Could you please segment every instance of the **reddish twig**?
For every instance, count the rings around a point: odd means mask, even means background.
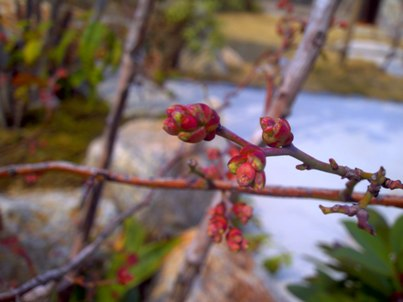
[[[211,190],[221,190],[265,196],[282,197],[309,198],[333,201],[344,201],[341,196],[344,190],[336,190],[313,188],[271,186],[267,186],[263,190],[257,191],[244,187],[240,187],[236,184],[232,182],[221,180],[210,180],[210,185],[203,179],[177,178],[179,179],[165,178],[145,178],[137,177],[111,172],[107,170],[70,163],[68,162],[56,161],[31,164],[21,164],[5,166],[0,168],[0,178],[4,178],[13,176],[54,171],[63,172],[73,174],[87,178],[92,177],[101,178],[107,181],[150,188],[171,189]],[[372,199],[371,204],[389,206],[393,206],[403,208],[403,197],[392,195],[382,195]],[[360,193],[353,193],[351,202],[358,202],[364,195]]]
[[[152,10],[153,0],[142,0],[138,1],[126,40],[126,44],[121,63],[120,70],[120,76],[117,91],[113,103],[112,109],[107,119],[104,133],[105,141],[104,149],[100,161],[100,167],[105,169],[109,168],[111,161],[118,128],[126,103],[130,84],[131,84],[137,71],[136,66],[135,57],[141,48],[145,35],[148,19]],[[78,243],[76,243],[76,247],[80,248],[83,243],[88,240],[89,234],[94,222],[97,208],[103,189],[103,182],[101,181],[93,187],[90,201],[87,205],[82,225],[82,233]]]

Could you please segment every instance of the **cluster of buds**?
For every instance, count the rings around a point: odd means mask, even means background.
[[[292,142],[294,137],[291,131],[291,127],[287,121],[287,120],[280,118],[262,117],[260,120],[260,124],[263,131],[262,135],[262,139],[268,146],[277,148],[289,146]]]
[[[241,230],[235,227],[231,226],[226,215],[226,208],[225,203],[221,202],[216,206],[210,210],[210,219],[208,225],[208,235],[212,238],[214,242],[218,243],[222,241],[224,237],[226,241],[227,245],[231,251],[235,251],[246,250],[248,246],[247,240],[244,238]],[[240,220],[242,224],[246,224],[252,216],[253,212],[252,208],[244,203],[240,202],[233,205],[232,211],[236,217]]]
[[[253,215],[253,208],[245,203],[243,202],[238,202],[233,205],[232,210],[235,215],[240,221],[242,224],[246,224],[251,218]]]
[[[208,229],[207,231],[209,236],[212,238],[214,242],[218,243],[222,241],[222,238],[228,228],[228,221],[226,215],[226,207],[224,203],[220,201],[220,203],[210,210],[210,219],[208,225]]]
[[[133,253],[131,253],[127,255],[127,256],[124,263],[119,267],[116,273],[116,277],[119,284],[124,285],[128,284],[134,280],[134,275],[130,272],[130,268],[134,266],[138,263],[138,258],[137,254]]]
[[[207,105],[200,103],[187,105],[171,105],[166,111],[167,117],[164,121],[163,128],[169,135],[175,135],[184,142],[195,143],[201,142],[203,140],[210,141],[215,137],[216,131],[220,124],[220,119],[217,113]]]
[[[233,227],[230,227],[226,235],[226,241],[228,246],[230,250],[236,252],[236,251],[245,250],[248,248],[248,244],[246,239],[244,238],[241,230],[237,228]]]
[[[237,183],[242,187],[250,187],[256,190],[260,190],[264,188],[265,184],[265,175],[264,170],[266,162],[266,158],[264,153],[259,147],[251,145],[247,145],[241,149],[239,154],[231,158],[227,165],[231,173],[236,175]]]

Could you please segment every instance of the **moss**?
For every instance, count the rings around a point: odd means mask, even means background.
[[[45,124],[43,121],[44,112],[41,110],[34,110],[29,113],[25,121],[25,127],[17,130],[0,130],[0,166],[18,163],[28,163],[55,160],[63,160],[77,163],[81,163],[84,158],[87,147],[90,141],[102,133],[104,126],[108,108],[105,103],[100,101],[94,102],[88,102],[83,99],[71,99],[62,102],[53,115]],[[40,177],[35,186],[53,187],[62,186],[76,186],[82,184],[82,179],[72,175],[49,173]],[[16,188],[28,186],[22,176],[14,179],[6,179],[0,181],[0,188],[6,189],[11,187]],[[42,123],[36,123],[35,120],[42,120]]]

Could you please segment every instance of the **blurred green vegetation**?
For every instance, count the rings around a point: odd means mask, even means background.
[[[356,244],[352,246],[337,243],[333,245],[324,244],[320,246],[325,254],[330,258],[328,262],[324,262],[310,258],[317,266],[315,275],[306,279],[304,283],[299,285],[291,285],[287,288],[296,296],[304,301],[318,301],[341,302],[360,301],[364,302],[377,301],[401,301],[403,297],[403,216],[397,219],[393,225],[388,225],[384,217],[375,211],[370,211],[370,222],[376,229],[377,235],[373,236],[357,227],[353,221],[345,221],[344,225]]]
[[[29,163],[53,160],[62,160],[80,163],[83,161],[88,144],[92,139],[101,134],[104,126],[108,110],[106,103],[100,101],[90,102],[83,98],[76,98],[63,101],[59,109],[54,111],[53,115],[45,121],[46,110],[42,107],[28,112],[22,128],[18,129],[0,129],[0,166],[16,163]],[[82,184],[82,179],[73,175],[65,174],[61,177],[56,177],[52,172],[39,177],[35,185],[56,187],[59,186],[76,186]],[[12,185],[13,188],[29,187],[29,184],[22,177],[15,178],[3,179],[0,182],[0,188],[4,189]]]

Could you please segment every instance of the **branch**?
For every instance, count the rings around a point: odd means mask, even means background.
[[[326,39],[326,34],[331,23],[332,18],[340,0],[318,0],[314,2],[307,28],[295,54],[293,59],[287,69],[282,83],[274,97],[272,105],[269,111],[266,115],[273,117],[281,117],[289,115],[291,107],[297,94],[301,88],[322,48]]]
[[[30,164],[20,164],[5,166],[0,168],[0,179],[20,175],[24,175],[54,171],[69,173],[86,178],[101,178],[107,181],[130,185],[159,189],[179,189],[202,190],[219,190],[251,194],[255,195],[279,197],[308,198],[329,200],[330,201],[345,201],[342,197],[344,190],[337,190],[313,188],[273,186],[266,186],[263,190],[257,191],[244,187],[240,187],[235,183],[229,181],[219,180],[209,180],[209,182],[203,179],[177,178],[179,179],[165,178],[144,178],[111,172],[107,170],[60,161],[54,161],[52,162],[46,162]],[[382,195],[371,200],[371,204],[403,208],[403,197],[392,195]],[[363,193],[353,193],[350,202],[357,202],[363,197]]]
[[[120,73],[116,95],[113,100],[113,105],[107,119],[104,131],[105,141],[100,160],[100,167],[105,169],[109,168],[112,158],[116,137],[123,112],[126,105],[130,85],[132,82],[137,71],[135,60],[143,44],[147,26],[147,22],[152,10],[153,0],[139,0],[137,4],[132,21],[130,25],[128,34],[126,38],[126,43],[120,67]],[[84,218],[82,222],[82,233],[76,246],[79,247],[83,242],[87,241],[92,227],[94,223],[99,201],[103,191],[103,182],[101,181],[93,187],[90,201],[85,207],[85,211]]]

